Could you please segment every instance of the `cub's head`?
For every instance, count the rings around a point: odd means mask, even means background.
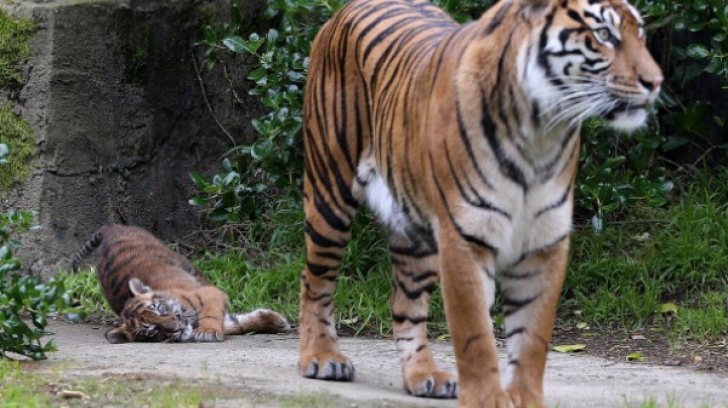
[[[539,20],[541,29],[532,35],[530,48],[522,55],[526,60],[526,71],[524,77],[527,91],[538,101],[543,113],[549,118],[551,124],[569,122],[573,124],[591,116],[600,116],[616,129],[630,131],[645,124],[648,109],[657,99],[663,79],[662,72],[646,48],[643,21],[636,9],[624,0],[521,0],[525,14]]]
[[[111,343],[142,342],[160,342],[184,340],[190,337],[194,326],[186,315],[184,308],[177,299],[167,294],[154,291],[137,278],[133,278],[128,282],[132,296],[126,303],[121,313],[121,324],[106,333],[107,340]]]

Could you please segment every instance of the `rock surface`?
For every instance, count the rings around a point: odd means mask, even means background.
[[[194,170],[210,175],[218,171],[221,155],[234,145],[250,141],[254,134],[249,120],[260,115],[259,107],[252,98],[236,100],[230,91],[230,84],[220,68],[211,72],[202,72],[203,47],[193,45],[202,38],[201,27],[211,19],[221,20],[230,8],[224,0],[41,0],[29,1],[14,0],[1,6],[15,17],[35,20],[39,29],[32,43],[33,55],[26,65],[27,83],[18,96],[17,110],[36,132],[38,155],[26,184],[0,199],[0,212],[13,208],[36,211],[41,231],[23,235],[23,247],[18,253],[24,266],[32,272],[51,276],[60,268],[68,269],[71,257],[98,226],[109,221],[135,224],[149,229],[165,241],[184,241],[200,223],[200,212],[186,202],[197,193],[187,174]],[[245,78],[244,60],[229,64],[230,73],[236,79]],[[253,0],[247,10],[254,15],[261,13],[265,0]],[[231,136],[233,140],[218,126],[215,117]]]

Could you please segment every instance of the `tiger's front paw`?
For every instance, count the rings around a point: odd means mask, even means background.
[[[457,375],[447,372],[438,371],[434,372],[416,373],[404,379],[404,383],[406,391],[413,396],[432,398],[457,398],[458,394],[458,380]]]
[[[543,401],[543,397],[540,395],[536,395],[528,390],[530,389],[525,389],[512,385],[507,388],[507,392],[512,402],[514,407],[519,408],[547,408]]]
[[[515,405],[508,394],[498,385],[493,387],[489,387],[484,384],[477,384],[477,387],[470,387],[469,391],[464,388],[460,390],[460,394],[458,402],[459,407],[470,408],[531,408],[525,406]]]
[[[337,353],[324,353],[316,355],[304,355],[299,358],[299,371],[301,375],[307,378],[312,378],[325,380],[344,381],[352,381],[354,378],[355,370],[351,361],[344,355]]]

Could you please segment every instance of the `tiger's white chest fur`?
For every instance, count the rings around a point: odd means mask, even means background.
[[[496,271],[503,271],[514,265],[525,253],[547,247],[571,231],[573,203],[568,199],[563,204],[550,208],[564,199],[563,195],[569,192],[555,179],[547,182],[537,184],[525,191],[504,180],[488,196],[493,204],[508,211],[508,216],[496,212],[483,210],[470,205],[463,200],[450,209],[466,233],[486,241],[496,249],[495,265]],[[354,188],[355,196],[360,200],[365,201],[378,217],[379,221],[395,232],[400,233],[416,230],[428,229],[433,231],[435,240],[437,240],[438,221],[432,213],[427,213],[428,219],[417,219],[412,211],[405,212],[378,169],[373,159],[369,158],[360,162]],[[420,228],[411,228],[415,224]]]

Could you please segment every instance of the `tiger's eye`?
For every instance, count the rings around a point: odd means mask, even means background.
[[[611,37],[611,33],[609,29],[607,28],[600,28],[594,31],[597,37],[600,41],[605,42],[609,41]]]
[[[162,315],[166,314],[166,306],[164,305],[159,305],[157,309],[158,313]]]

